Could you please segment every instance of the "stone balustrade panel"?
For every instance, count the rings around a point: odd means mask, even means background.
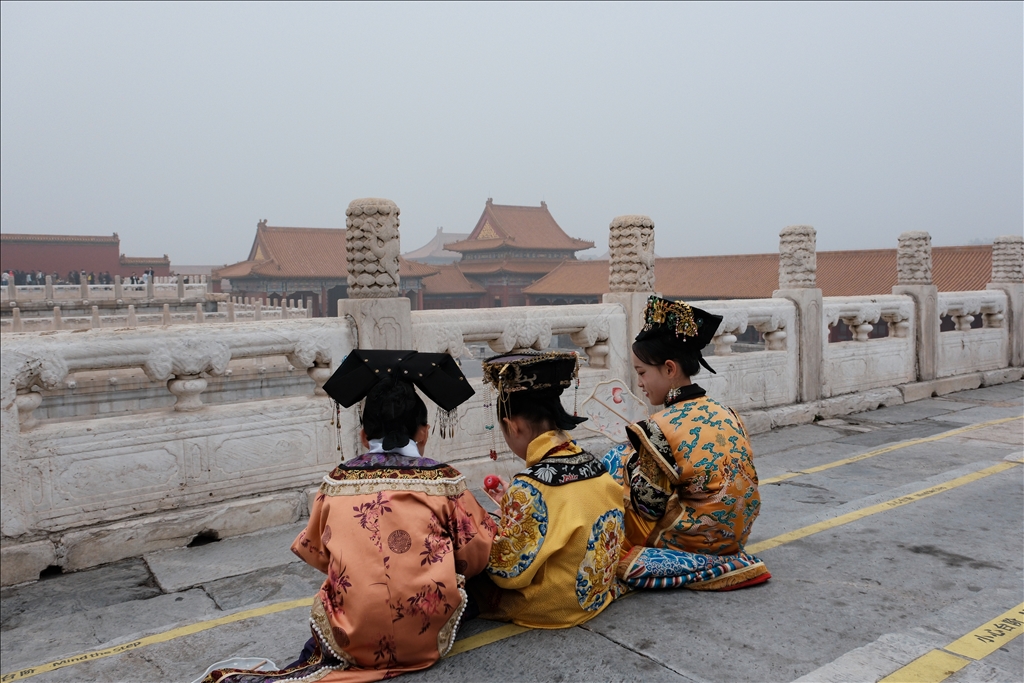
[[[689,303],[724,318],[709,348],[715,349],[715,355],[707,355],[706,359],[718,374],[712,374],[703,369],[693,380],[707,390],[710,396],[737,410],[746,410],[794,403],[797,397],[798,353],[790,334],[795,334],[796,308],[791,301],[784,299],[749,299],[722,301],[694,301]],[[734,340],[751,326],[758,330],[764,340],[764,351],[735,354],[730,347]]]
[[[188,395],[195,387],[180,387],[185,399],[198,402],[200,410],[181,410],[182,394],[174,409],[165,407],[94,419],[39,421],[31,410],[40,404],[38,388],[55,391],[75,374],[124,369],[142,370],[151,382],[164,382],[173,390],[176,382],[206,385],[206,377],[226,375],[233,360],[285,355],[292,366],[322,382],[351,349],[355,333],[346,319],[319,319],[212,326],[183,326],[169,329],[95,330],[87,335],[64,331],[48,335],[14,335],[4,340],[0,380],[3,397],[0,468],[3,536],[24,537],[194,505],[214,503],[242,496],[313,485],[340,456],[331,423],[331,404],[325,396],[314,395],[203,406],[200,395]],[[350,411],[342,415],[343,431],[354,434],[357,425]]]
[[[914,301],[911,297],[902,295],[882,295],[870,297],[823,297],[822,398],[911,382],[916,379],[914,325],[915,316]],[[829,329],[840,321],[846,323],[856,337],[852,341],[828,343]],[[883,338],[869,338],[868,335],[879,321],[884,321],[888,327],[889,335]]]
[[[422,352],[449,352],[464,364],[481,362],[468,356],[466,342],[487,342],[495,354],[521,349],[546,350],[557,335],[569,335],[574,344],[583,349],[579,388],[568,388],[562,395],[563,406],[571,413],[589,397],[599,382],[625,377],[632,371],[626,337],[627,321],[621,306],[608,304],[519,307],[514,308],[412,311],[414,346]],[[434,435],[428,443],[426,455],[453,463],[472,478],[491,470],[504,474],[510,456],[492,415],[494,402],[481,378],[470,378],[476,395],[460,407],[458,428],[454,438],[443,440]],[[496,465],[486,458],[493,445],[504,453],[503,462]],[[594,435],[581,427],[573,436],[583,438]],[[351,448],[356,449],[355,440],[350,438]]]
[[[937,377],[946,377],[1007,367],[1010,363],[1010,331],[1005,323],[1008,300],[1005,292],[993,289],[981,291],[951,292],[940,292],[938,296],[938,310],[939,318],[950,316],[956,325],[956,330],[941,332],[938,336],[937,363]],[[971,329],[971,324],[979,315],[983,320],[983,327]]]

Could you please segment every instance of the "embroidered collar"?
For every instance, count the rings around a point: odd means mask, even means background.
[[[583,449],[578,446],[565,431],[554,430],[543,433],[530,442],[527,450],[526,465],[532,466],[537,464],[547,457],[558,455],[562,456],[582,453]]]
[[[681,402],[692,400],[706,395],[706,391],[697,384],[691,384],[670,390],[666,396],[665,407]]]

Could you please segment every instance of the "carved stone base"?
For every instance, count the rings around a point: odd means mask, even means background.
[[[644,326],[643,315],[646,304],[650,296],[655,295],[661,296],[653,292],[614,292],[604,294],[602,301],[607,304],[618,304],[622,306],[626,314],[627,326],[627,344],[630,346]],[[631,391],[638,395],[642,395],[637,382],[636,373],[631,370],[628,372]],[[627,350],[626,356],[632,358]]]
[[[915,302],[916,321],[915,322],[916,338],[917,376],[918,380],[934,380],[937,374],[939,334],[938,294],[936,285],[895,285],[891,293],[911,296]]]
[[[777,289],[773,294],[773,298],[784,298],[793,302],[797,309],[797,347],[799,351],[799,400],[803,402],[813,401],[821,398],[823,346],[825,342],[823,338],[823,325],[822,290],[815,288]]]
[[[1011,365],[1015,367],[1024,366],[1024,284],[1018,282],[1014,283],[990,283],[985,288],[989,290],[1000,290],[1006,293],[1008,300],[1007,309],[1003,323],[1009,330],[1010,334],[1011,356]]]
[[[342,299],[338,301],[338,317],[349,316],[355,321],[358,332],[358,349],[413,349],[413,342],[410,299],[402,297],[396,298],[362,299]]]

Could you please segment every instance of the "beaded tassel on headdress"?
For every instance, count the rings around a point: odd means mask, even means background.
[[[457,408],[450,411],[443,410],[439,406],[436,411],[435,422],[435,426],[439,431],[441,439],[449,438],[453,438],[459,422],[459,416]]]
[[[336,447],[338,451],[342,452],[342,458],[344,461],[344,455],[341,443],[342,443],[341,410],[341,405],[333,399],[329,400],[333,404],[331,410],[331,426],[335,428]]]
[[[495,420],[496,412],[493,399],[494,394],[490,385],[487,385],[487,397],[484,406],[485,415],[489,416],[489,421],[485,426],[485,430],[490,433],[491,447],[488,456],[493,460],[497,461],[497,454],[495,428]]]

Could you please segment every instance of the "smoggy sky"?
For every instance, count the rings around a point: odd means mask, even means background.
[[[776,252],[780,228],[799,223],[817,227],[819,249],[892,248],[902,230],[928,230],[936,245],[962,244],[1023,231],[1024,215],[1022,3],[992,4],[510,4],[172,5],[2,4],[0,26],[0,228],[8,233],[120,234],[122,251],[139,256],[169,254],[173,264],[224,264],[247,258],[258,219],[285,226],[343,227],[347,202],[366,195],[390,198],[401,207],[403,252],[423,245],[440,225],[452,233],[472,230],[489,196],[497,203],[536,205],[543,199],[567,233],[599,244],[589,255],[605,252],[608,222],[617,215],[642,212],[655,220],[658,255]]]

